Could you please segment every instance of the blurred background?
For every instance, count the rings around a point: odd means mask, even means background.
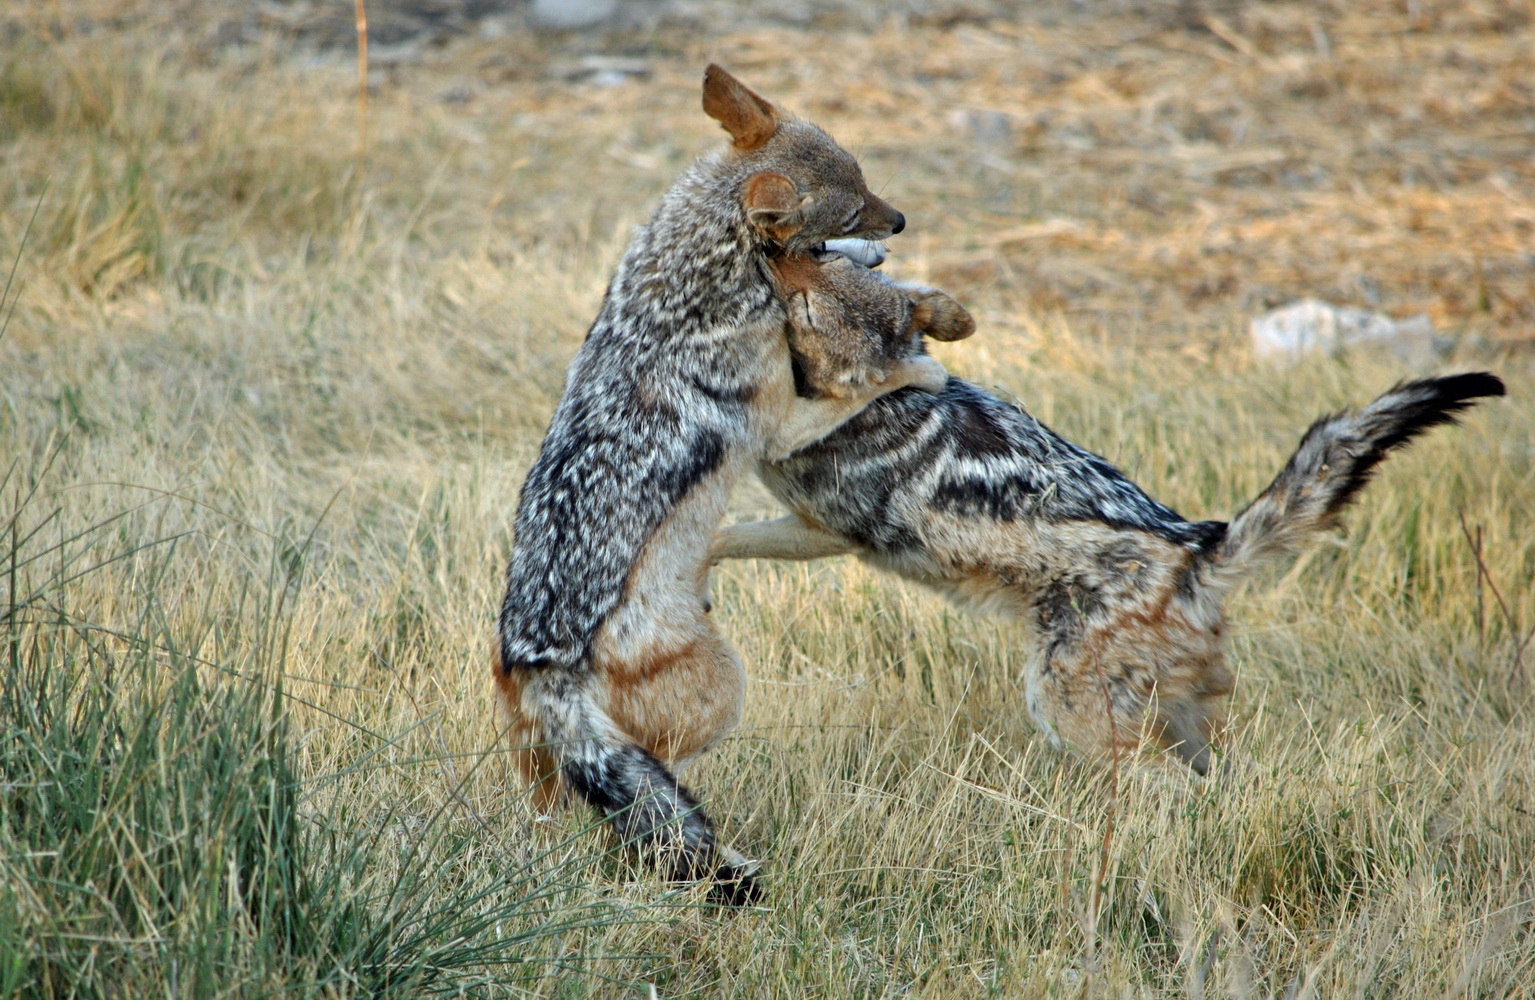
[[[532,245],[575,227],[606,237],[641,218],[654,193],[716,134],[696,108],[701,65],[715,59],[770,97],[827,127],[864,160],[871,181],[913,221],[894,249],[898,266],[986,309],[1063,313],[1081,333],[1168,340],[1205,355],[1243,340],[1244,319],[1303,296],[1406,318],[1423,313],[1443,336],[1529,343],[1535,336],[1535,37],[1530,6],[1520,0],[1314,2],[909,0],[893,4],[800,0],[768,4],[671,0],[368,0],[368,148],[356,159],[356,5],[345,0],[266,0],[250,3],[66,0],[13,6],[6,15],[1,138],[10,143],[5,236],[14,240],[45,174],[66,189],[73,156],[29,164],[24,148],[41,123],[98,120],[116,102],[165,104],[160,128],[179,131],[179,154],[218,156],[200,119],[249,89],[296,87],[302,94],[246,123],[266,142],[288,144],[281,170],[331,174],[287,179],[318,204],[350,182],[365,183],[372,205],[428,246],[466,236]],[[175,236],[206,223],[195,204],[259,216],[275,182],[251,162],[200,180],[224,192],[181,190],[130,129],[115,138],[137,149],[164,234],[159,258],[126,269],[174,269]],[[79,247],[75,272],[105,250]],[[80,286],[113,279],[72,272]]]

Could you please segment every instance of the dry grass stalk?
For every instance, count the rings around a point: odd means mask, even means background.
[[[357,135],[358,177],[362,177],[362,169],[367,143],[368,58],[368,32],[365,0],[355,0],[355,16],[356,20],[358,75],[357,110]]]

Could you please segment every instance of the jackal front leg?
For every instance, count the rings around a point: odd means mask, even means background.
[[[943,390],[949,375],[940,362],[929,356],[923,355],[896,362],[881,382],[871,381],[853,390],[849,394],[808,399],[796,398],[788,413],[769,442],[764,458],[768,461],[780,461],[800,449],[830,434],[882,395],[910,386],[935,394]]]
[[[795,514],[776,519],[721,527],[715,534],[711,545],[709,558],[711,564],[727,559],[762,558],[788,560],[808,560],[857,552],[858,546],[841,536],[810,525]]]

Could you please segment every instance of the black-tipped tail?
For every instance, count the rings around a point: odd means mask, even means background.
[[[625,743],[614,746],[601,746],[594,752],[566,756],[560,771],[569,785],[582,799],[601,810],[624,840],[632,844],[671,878],[681,881],[709,881],[711,898],[726,905],[745,906],[761,901],[762,891],[751,864],[717,842],[712,825],[698,802],[661,761],[636,744]]]
[[[1217,570],[1239,571],[1263,559],[1300,550],[1317,533],[1334,526],[1343,510],[1368,483],[1385,455],[1437,425],[1456,423],[1456,414],[1472,406],[1477,398],[1505,395],[1504,382],[1488,372],[1474,372],[1400,383],[1362,409],[1321,418],[1306,432],[1293,456],[1272,483],[1232,522],[1212,561]]]

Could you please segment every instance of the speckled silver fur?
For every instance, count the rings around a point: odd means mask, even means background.
[[[917,366],[906,366],[888,384],[835,402],[796,401],[782,305],[766,272],[767,252],[800,252],[836,236],[887,237],[904,223],[899,213],[867,190],[855,161],[817,127],[784,115],[713,66],[705,76],[704,109],[732,134],[732,146],[701,158],[664,196],[649,223],[639,228],[619,264],[595,321],[574,359],[541,451],[522,488],[498,634],[496,678],[527,776],[547,789],[555,780],[607,814],[620,834],[678,877],[714,879],[717,896],[729,902],[751,901],[759,890],[743,857],[717,843],[709,820],[672,771],[728,733],[738,720],[744,676],[738,660],[703,614],[707,547],[734,479],[761,459],[777,457],[823,434],[878,394],[917,382]]]
[[[665,196],[650,223],[638,229],[618,267],[593,326],[573,362],[541,452],[525,481],[518,506],[515,547],[501,619],[502,654],[507,663],[580,669],[595,632],[620,600],[625,580],[644,542],[687,490],[720,465],[728,451],[752,446],[760,432],[753,426],[750,400],[756,386],[742,382],[740,374],[750,370],[741,339],[768,335],[783,322],[782,307],[762,273],[763,240],[747,224],[739,205],[740,167],[720,152],[701,159]]]

